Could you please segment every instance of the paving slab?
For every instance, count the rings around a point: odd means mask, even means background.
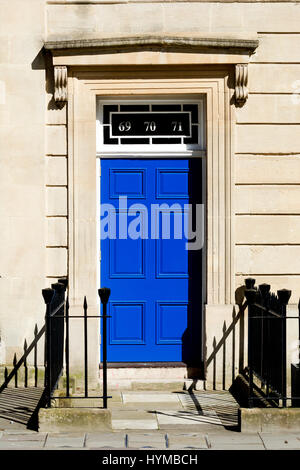
[[[206,440],[204,435],[197,433],[168,433],[168,449],[172,450],[175,449],[191,449],[189,450],[196,449],[206,449],[208,448]]]
[[[44,440],[36,440],[32,441],[24,440],[16,440],[8,441],[0,439],[0,450],[21,450],[42,449],[44,446]]]
[[[35,442],[36,441],[40,441],[44,442],[47,436],[47,433],[37,433],[39,432],[31,433],[17,433],[5,432],[5,430],[0,438],[0,442],[4,442],[12,441],[10,442],[21,441],[27,442],[31,441]]]
[[[127,436],[127,447],[130,449],[134,448],[137,449],[166,449],[166,434],[157,432],[147,433],[135,433],[129,432]]]
[[[173,393],[163,393],[155,392],[157,393],[149,392],[128,392],[122,394],[124,404],[125,403],[152,403],[166,402],[169,403],[180,404],[177,394]]]
[[[227,392],[222,393],[218,392],[214,392],[196,391],[192,393],[184,392],[177,393],[179,399],[182,403],[183,406],[188,407],[191,405],[197,406],[201,408],[228,409],[233,409],[238,410],[239,406],[235,399]]]
[[[0,433],[0,450],[39,450],[44,449],[53,450],[126,449],[138,449],[145,450],[149,449],[190,450],[196,449],[229,450],[300,450],[300,434],[290,433],[254,433],[245,434],[224,430],[206,433],[208,426],[206,424],[202,430],[188,430],[181,432],[174,430],[159,431],[161,430],[117,432],[77,433],[53,433],[49,434],[43,433],[24,433],[4,432]]]
[[[37,435],[42,434],[38,432],[38,431],[26,429],[12,429],[8,428],[8,429],[3,430],[3,435],[15,435],[13,434],[20,435]]]
[[[85,441],[85,448],[101,449],[108,448],[112,449],[117,448],[125,448],[125,443],[126,433],[116,433],[110,432],[112,433],[87,433]]]
[[[212,449],[217,451],[222,450],[231,450],[235,451],[242,450],[246,450],[250,451],[257,450],[265,450],[263,443],[259,444],[252,444],[242,443],[240,444],[221,444],[217,446],[214,446]]]
[[[76,433],[49,433],[45,442],[45,448],[83,448],[85,440],[86,435],[83,433],[78,434]]]
[[[228,431],[227,433],[209,433],[206,437],[207,442],[209,448],[216,450],[224,449],[225,450],[231,450],[238,449],[242,450],[246,449],[250,450],[251,449],[264,449],[263,442],[258,434],[245,434],[232,432]]]
[[[26,424],[17,422],[12,420],[13,419],[5,418],[1,418],[0,416],[0,430],[6,430],[10,429],[23,432],[24,431],[27,429]]]
[[[213,392],[199,391],[201,392],[189,393],[182,393],[178,394],[179,399],[181,402],[184,409],[189,410],[196,409],[205,416],[214,416],[218,417],[223,425],[237,428],[239,424],[239,418],[238,414],[239,406],[233,397],[227,392]]]
[[[39,387],[20,387],[16,388],[5,388],[0,395],[0,412],[1,424],[7,423],[13,424],[17,423],[26,427],[43,394],[44,389]],[[3,429],[2,425],[0,429]]]
[[[135,402],[123,403],[120,407],[120,403],[109,403],[109,407],[110,411],[115,410],[130,411],[138,410],[147,412],[152,413],[157,409],[172,410],[183,410],[182,406],[179,401],[177,403],[171,402],[172,403],[166,402]]]
[[[300,450],[300,431],[298,435],[284,433],[280,434],[270,433],[259,433],[264,445],[267,450]]]
[[[164,429],[165,427],[176,426],[197,426],[205,424],[205,425],[209,424],[216,425],[222,425],[220,420],[215,413],[212,412],[209,416],[205,416],[204,414],[200,414],[196,411],[191,411],[183,410],[175,411],[157,410],[156,412],[159,428],[160,429]]]
[[[129,410],[131,411],[123,410],[112,410],[112,428],[116,430],[119,429],[158,429],[158,424],[156,419],[156,415],[143,410]]]
[[[55,451],[75,451],[87,451],[87,452],[92,449],[78,447],[65,447],[67,448],[61,447],[48,447],[46,448],[44,447],[40,450],[50,451],[54,450]]]

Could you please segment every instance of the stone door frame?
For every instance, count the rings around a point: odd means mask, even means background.
[[[111,97],[144,95],[153,96],[167,95],[171,98],[181,95],[189,96],[206,95],[207,111],[207,156],[206,160],[207,202],[207,277],[206,303],[216,305],[233,303],[234,274],[232,257],[234,242],[232,222],[233,218],[232,194],[233,186],[233,122],[232,101],[234,90],[229,85],[232,80],[232,69],[228,67],[215,67],[197,66],[181,69],[179,67],[171,68],[140,67],[96,68],[89,69],[73,68],[68,73],[68,163],[69,271],[70,302],[73,307],[81,303],[83,295],[87,295],[91,299],[90,304],[94,307],[98,306],[97,289],[99,282],[97,256],[97,206],[96,137],[96,97],[107,96]]]

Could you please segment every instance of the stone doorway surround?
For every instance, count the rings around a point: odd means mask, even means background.
[[[68,255],[70,314],[76,315],[78,309],[82,309],[82,298],[87,295],[90,315],[95,315],[99,310],[97,291],[99,284],[98,261],[97,216],[96,127],[96,97],[135,97],[140,96],[157,97],[166,96],[170,98],[183,96],[192,98],[205,94],[207,110],[206,193],[207,216],[206,277],[205,295],[206,301],[206,339],[210,340],[210,336],[215,324],[222,325],[225,316],[231,318],[234,301],[234,224],[233,171],[235,106],[242,106],[247,99],[248,63],[258,44],[257,36],[252,34],[238,35],[219,35],[171,34],[113,37],[102,37],[74,40],[49,37],[43,46],[52,54],[55,86],[54,99],[59,107],[67,106],[68,190]],[[98,374],[100,330],[94,326],[91,332],[89,359],[90,370]],[[78,346],[73,357],[74,362],[81,363],[82,352]]]

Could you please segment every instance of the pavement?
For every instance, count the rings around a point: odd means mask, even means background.
[[[116,450],[189,450],[300,450],[300,432],[283,432],[269,433],[265,432],[253,433],[241,433],[238,429],[238,405],[228,392],[221,392],[195,391],[191,394],[187,391],[168,392],[152,391],[124,391],[114,394],[108,405],[112,413],[112,429],[108,430],[88,432],[83,431],[69,432],[39,432],[28,429],[20,417],[20,409],[13,415],[0,417],[0,450],[103,450],[107,449]],[[81,406],[84,407],[84,400],[80,400]]]
[[[184,450],[188,451],[199,450],[300,450],[300,433],[262,433],[251,434],[237,433],[230,431],[221,431],[204,433],[203,431],[183,431],[179,430],[163,431],[122,431],[83,433],[41,433],[27,430],[7,429],[0,432],[0,450],[89,450]]]

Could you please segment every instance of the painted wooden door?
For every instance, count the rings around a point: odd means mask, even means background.
[[[202,287],[202,249],[187,249],[188,235],[188,224],[195,212],[196,205],[201,203],[202,186],[201,159],[101,159],[101,286],[111,288],[111,295],[108,307],[109,320],[108,333],[108,362],[185,362],[195,366],[201,362]],[[203,221],[197,221],[197,226],[203,228]]]

